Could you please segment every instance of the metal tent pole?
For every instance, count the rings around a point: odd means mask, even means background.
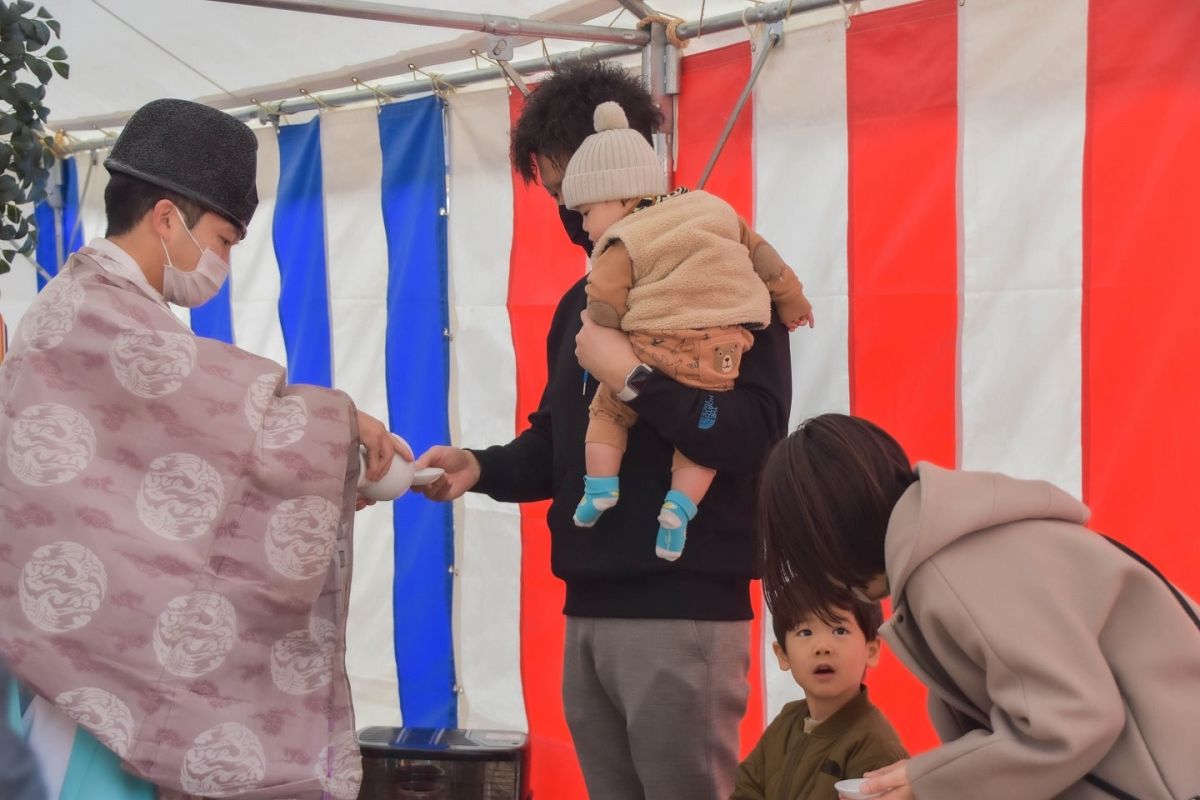
[[[649,47],[643,49],[643,78],[655,104],[662,113],[662,126],[654,136],[655,149],[665,165],[669,183],[674,173],[672,132],[675,126],[675,96],[678,92],[677,81],[673,88],[671,82],[671,61],[679,57],[678,49],[669,43],[665,25],[655,21],[651,26],[651,38]]]
[[[351,88],[341,91],[322,94],[319,103],[310,96],[273,104],[268,112],[261,106],[250,106],[227,110],[229,114],[244,121],[260,120],[265,121],[277,120],[281,116],[315,110],[323,106],[336,107],[369,101],[372,97],[359,88]],[[505,73],[497,66],[437,77],[436,81],[428,79],[414,80],[405,79],[368,88],[391,99],[434,92],[443,84],[456,88],[503,78]],[[576,52],[551,55],[549,65],[543,57],[511,63],[511,67],[523,75],[535,74],[562,63],[579,60],[602,60],[641,53],[642,47],[629,45],[605,45],[586,48]],[[74,141],[63,150],[70,153],[83,152],[108,148],[115,142],[115,137],[107,137],[101,140]]]
[[[407,24],[471,30],[506,36],[523,36],[625,44],[645,45],[649,40],[649,34],[643,30],[568,23],[560,23],[498,15],[435,10],[360,0],[209,0],[217,2]]]
[[[828,7],[839,5],[839,0],[780,0],[776,2],[750,6],[743,12],[735,12],[705,19],[701,28],[699,22],[688,22],[680,25],[676,30],[676,34],[682,39],[694,38],[702,33],[707,34],[763,23],[773,23],[787,20],[790,16]]]
[[[534,74],[561,62],[576,59],[608,59],[643,52],[644,64],[651,65],[657,61],[642,49],[652,40],[648,31],[538,21],[492,15],[445,12],[353,0],[209,0],[222,2],[371,18],[382,18],[390,21],[494,31],[510,36],[538,36],[592,39],[592,34],[616,38],[623,43],[590,47],[578,52],[551,56],[549,65],[544,59],[534,59],[508,65],[518,75]],[[779,0],[749,8],[742,12],[704,19],[702,30],[697,22],[684,23],[676,29],[677,36],[685,39],[753,24],[783,21],[791,15],[837,5],[840,0]],[[253,95],[254,89],[244,90],[241,101],[253,104],[229,111],[243,121],[311,110],[321,105],[338,106],[362,101],[360,86],[351,89],[320,94],[320,104],[307,96],[274,103],[268,112]],[[371,88],[388,97],[398,97],[437,90],[437,85],[462,86],[502,78],[506,73],[499,68],[487,68],[443,76],[435,80],[402,80]],[[673,95],[678,93],[679,48],[665,47],[665,77],[647,86],[662,93],[655,96],[668,120],[673,111]],[[74,142],[65,149],[69,152],[89,151],[111,146],[113,139]],[[651,9],[641,0],[618,0],[622,5],[637,14]],[[119,127],[125,120],[115,116],[101,120],[105,126]],[[94,118],[79,122],[98,124]]]
[[[640,19],[642,19],[654,13],[642,0],[619,0],[620,4]]]
[[[727,119],[726,124],[705,167],[696,188],[703,189],[731,133],[769,55],[782,39],[782,23],[772,23],[764,35],[759,45],[761,49],[748,81],[743,89]]]

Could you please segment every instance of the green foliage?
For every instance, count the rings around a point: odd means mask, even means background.
[[[36,247],[37,231],[30,206],[45,198],[47,181],[56,156],[52,137],[47,135],[43,125],[50,111],[45,105],[46,85],[56,73],[65,79],[69,76],[66,51],[60,46],[51,46],[51,39],[60,37],[60,25],[45,8],[37,8],[27,0],[0,0],[0,205],[0,273],[8,271],[17,253],[30,255]]]

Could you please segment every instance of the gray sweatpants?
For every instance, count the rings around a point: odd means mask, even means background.
[[[626,619],[567,617],[563,685],[564,708],[591,800],[727,800],[732,791],[738,762],[738,726],[747,705],[750,623],[682,620]]]

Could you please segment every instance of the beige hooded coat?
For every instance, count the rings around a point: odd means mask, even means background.
[[[1058,797],[1080,800],[1110,796],[1082,781],[1090,773],[1142,800],[1200,797],[1200,631],[1158,576],[1098,534],[1082,527],[1090,513],[1083,504],[1046,482],[1017,480],[996,474],[949,471],[921,463],[918,478],[893,509],[886,537],[886,564],[894,612],[880,633],[911,671],[929,687],[929,711],[944,745],[911,759],[907,774],[918,800],[1037,800]]]

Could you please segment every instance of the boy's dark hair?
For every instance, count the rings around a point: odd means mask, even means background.
[[[649,140],[662,122],[662,114],[639,79],[615,63],[573,61],[562,64],[531,93],[511,133],[510,158],[514,168],[527,184],[537,177],[535,157],[540,154],[565,167],[570,158],[588,136],[594,133],[593,115],[597,106],[604,101],[614,101],[622,106],[631,128],[640,132]]]
[[[772,450],[763,472],[760,492],[759,553],[764,593],[769,609],[784,620],[800,620],[808,610],[830,623],[830,609],[851,608],[855,599],[848,587],[863,586],[885,571],[884,541],[890,515],[899,498],[917,478],[905,453],[895,439],[868,420],[840,414],[826,414],[808,420]]]
[[[123,235],[131,231],[160,199],[167,199],[179,208],[189,229],[193,227],[207,210],[203,205],[170,190],[120,172],[112,172],[104,194],[107,226],[106,237]]]
[[[879,628],[884,620],[880,602],[868,603],[852,597],[852,602],[848,607],[868,643],[877,639]],[[802,611],[799,616],[786,618],[780,614],[774,615],[772,619],[773,629],[776,639],[781,647],[786,647],[786,634],[797,627],[813,611],[800,609],[797,604],[794,609]],[[836,608],[822,609],[831,614],[840,610]],[[818,612],[817,617],[824,618]]]

